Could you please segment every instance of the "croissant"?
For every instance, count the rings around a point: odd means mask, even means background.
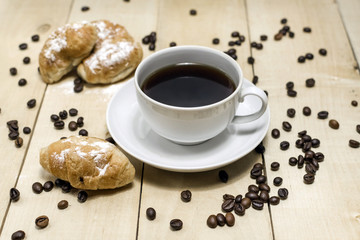
[[[40,154],[40,163],[43,168],[58,178],[69,181],[72,186],[79,189],[93,190],[100,189],[111,189],[123,186],[133,181],[135,173],[135,169],[126,156],[114,145],[104,140],[94,137],[76,136],[72,136],[55,142],[46,147],[41,149]]]

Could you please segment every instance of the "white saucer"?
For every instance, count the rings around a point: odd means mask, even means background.
[[[181,172],[199,172],[214,169],[231,163],[239,159],[247,154],[255,148],[264,138],[269,126],[270,120],[270,112],[268,108],[262,117],[250,123],[242,124],[231,124],[221,133],[215,137],[199,145],[187,146],[176,144],[160,136],[153,132],[143,118],[137,104],[134,82],[132,78],[121,87],[111,100],[108,106],[106,117],[108,130],[115,141],[121,148],[134,157],[146,163],[155,167],[167,170]],[[237,111],[238,115],[248,114],[253,112],[260,108],[260,100],[253,96],[247,96]],[[247,80],[244,81],[244,87],[254,85]]]

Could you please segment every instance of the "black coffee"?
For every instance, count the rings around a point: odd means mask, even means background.
[[[154,72],[146,79],[144,81],[141,87],[142,91],[151,98],[162,103],[174,106],[183,107],[196,107],[203,106],[215,103],[224,99],[233,93],[236,87],[232,80],[222,71],[207,65],[195,64],[177,64],[164,67]]]

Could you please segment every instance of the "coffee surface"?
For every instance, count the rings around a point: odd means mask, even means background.
[[[215,103],[224,99],[233,93],[236,87],[230,77],[220,70],[207,65],[195,64],[177,64],[164,67],[154,72],[145,80],[141,86],[142,91],[151,98],[159,102],[169,105],[181,107],[196,107],[203,106]]]

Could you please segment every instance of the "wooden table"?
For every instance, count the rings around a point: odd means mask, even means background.
[[[1,81],[0,96],[0,170],[0,195],[1,239],[10,239],[12,233],[20,229],[26,232],[26,239],[360,239],[360,167],[359,150],[348,146],[349,139],[360,140],[360,136],[354,128],[360,123],[360,106],[355,107],[350,104],[352,100],[360,101],[360,79],[359,74],[360,44],[360,1],[356,0],[247,0],[198,1],[180,0],[147,0],[115,1],[55,0],[50,2],[43,0],[24,1],[16,0],[3,0],[0,5],[1,59],[0,77]],[[57,189],[37,195],[33,193],[31,187],[34,182],[43,182],[56,179],[43,170],[39,163],[39,149],[62,137],[74,134],[67,129],[55,130],[49,115],[74,107],[85,120],[84,128],[88,130],[89,135],[104,138],[109,137],[105,115],[107,104],[114,93],[127,81],[105,86],[86,86],[81,93],[73,93],[74,75],[69,75],[59,83],[48,85],[42,81],[37,71],[39,53],[46,38],[52,31],[68,22],[97,19],[106,19],[122,24],[139,41],[153,30],[157,32],[156,51],[168,47],[170,42],[175,41],[178,45],[195,44],[207,46],[226,51],[233,31],[238,31],[247,38],[241,46],[236,46],[238,61],[247,79],[253,79],[254,74],[259,77],[258,86],[268,92],[271,112],[271,121],[268,133],[263,141],[266,150],[263,155],[253,151],[243,158],[228,166],[221,168],[229,173],[229,181],[225,184],[218,180],[219,169],[198,173],[177,173],[156,169],[129,156],[136,169],[136,177],[132,184],[119,189],[102,191],[89,191],[89,199],[84,203],[78,203],[76,190],[66,194]],[[271,195],[277,195],[278,188],[271,183],[276,175],[283,178],[282,187],[289,189],[289,197],[276,206],[266,205],[261,212],[250,207],[242,217],[235,215],[236,221],[235,226],[210,229],[206,224],[207,216],[221,212],[222,194],[246,194],[248,185],[256,182],[248,176],[253,164],[264,162]],[[288,165],[288,158],[302,153],[295,146],[298,132],[305,129],[313,137],[320,139],[322,145],[316,150],[324,153],[325,161],[321,163],[314,184],[308,185],[303,183],[304,170]],[[9,140],[6,121],[18,119],[24,146],[15,149],[14,142]],[[274,36],[283,25],[279,21],[286,17],[295,37],[286,36],[280,41],[275,41]],[[50,218],[49,227],[40,230],[35,227],[34,218],[44,214]],[[185,226],[179,231],[172,231],[169,226],[170,219],[181,218]],[[294,81],[297,94],[295,98],[287,96],[285,85],[288,81]],[[9,189],[15,186],[21,193],[20,201],[9,202]],[[180,198],[180,191],[190,189],[193,195],[190,203],[183,203]],[[249,48],[252,41],[260,42],[261,34],[267,34],[268,40],[263,42],[264,49]],[[297,62],[297,57],[309,52],[314,54],[314,59],[301,64]],[[154,221],[147,220],[145,212],[148,207],[156,208],[157,216]],[[70,206],[60,212],[56,204],[63,199],[69,200]],[[328,126],[329,119],[336,119],[341,125],[337,131]],[[289,133],[281,130],[283,120],[292,123],[292,129]],[[286,139],[291,145],[288,151],[281,151],[278,144]],[[329,111],[329,118],[324,120],[317,119],[317,113],[323,110]],[[37,102],[35,109],[27,109],[26,102],[33,97]],[[277,139],[272,138],[270,133],[273,128],[280,128],[281,136]],[[312,88],[305,87],[306,78],[314,78],[317,84]],[[270,171],[270,164],[277,160],[281,165],[279,171]],[[312,115],[307,117],[302,114],[303,106],[309,106],[312,110]],[[285,111],[293,107],[296,111],[295,118],[288,118]],[[27,86],[19,87],[17,82],[20,78],[27,78]],[[20,52],[18,45],[24,42],[28,43],[28,49]],[[34,34],[40,34],[40,41],[35,43],[29,38]],[[18,70],[17,76],[11,76],[8,70],[15,66]],[[26,136],[21,129],[28,125],[33,131]],[[21,60],[26,56],[31,57],[31,64],[25,65]],[[145,57],[152,53],[146,45],[142,45]],[[321,47],[327,49],[327,56],[320,56],[318,51]],[[253,66],[247,63],[248,56],[253,56],[256,62]],[[213,45],[211,40],[217,36],[221,44]],[[190,9],[197,9],[197,15],[192,17],[189,13]],[[303,33],[305,26],[311,27],[312,33]],[[86,12],[81,11],[81,6],[89,6],[90,10]]]

